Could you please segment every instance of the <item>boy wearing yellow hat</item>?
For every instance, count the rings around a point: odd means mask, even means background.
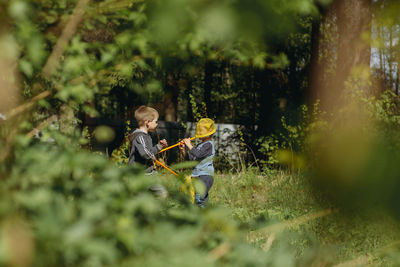
[[[207,118],[203,118],[197,123],[196,128],[196,137],[200,139],[201,143],[194,147],[191,143],[191,141],[189,138],[183,139],[184,144],[180,146],[182,152],[186,155],[185,144],[188,149],[189,160],[199,161],[192,171],[192,178],[195,178],[204,183],[205,192],[196,192],[195,199],[197,205],[203,208],[208,199],[208,193],[213,184],[214,167],[213,166],[213,158],[215,154],[214,142],[212,140],[212,136],[216,131],[215,125],[213,120]]]

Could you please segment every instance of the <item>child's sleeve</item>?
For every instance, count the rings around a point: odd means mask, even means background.
[[[156,144],[156,145],[152,147],[151,152],[152,150],[153,154],[157,154],[162,148],[161,144]]]
[[[153,147],[152,145],[151,138],[146,138],[146,137],[142,135],[138,135],[140,136],[137,136],[135,140],[134,140],[137,150],[141,157],[145,158],[146,159],[154,159],[156,154],[161,150],[161,145],[158,144]]]
[[[200,161],[209,156],[212,154],[212,145],[209,143],[207,143],[205,144],[199,148],[195,147],[190,150],[189,153],[189,160],[193,160]]]

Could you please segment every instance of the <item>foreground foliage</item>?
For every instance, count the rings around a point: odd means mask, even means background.
[[[285,255],[265,254],[261,250],[246,243],[245,238],[246,231],[242,230],[232,217],[228,209],[217,207],[201,210],[191,204],[175,188],[170,188],[170,196],[168,200],[157,199],[149,193],[147,188],[158,181],[156,177],[145,176],[141,171],[112,163],[105,156],[82,150],[75,141],[55,132],[51,141],[32,141],[24,137],[20,137],[14,156],[15,163],[12,169],[3,170],[9,174],[0,185],[0,263],[6,265],[63,266],[97,266],[102,265],[117,266],[186,266],[189,261],[195,266],[227,264],[259,266],[279,264],[282,259],[287,260]],[[292,256],[290,262],[295,262]]]
[[[72,140],[60,135],[51,142],[30,141],[20,136],[15,158],[16,163],[0,186],[0,263],[8,265],[50,266],[54,265],[77,266],[96,266],[100,265],[123,266],[187,266],[187,261],[196,266],[230,265],[251,266],[302,266],[337,263],[368,255],[368,262],[382,265],[393,262],[393,258],[381,258],[394,250],[390,247],[382,252],[378,249],[391,244],[400,231],[398,222],[378,206],[372,207],[374,211],[352,213],[350,217],[345,213],[334,212],[315,218],[307,215],[336,207],[313,190],[305,176],[272,171],[267,175],[254,170],[239,174],[217,175],[215,184],[211,192],[211,204],[204,210],[191,205],[178,190],[179,181],[170,176],[153,177],[145,176],[140,170],[114,164],[103,155],[83,150]],[[157,199],[148,192],[147,187],[161,181],[169,187],[170,195],[167,200]],[[282,221],[295,221],[289,228]],[[300,216],[306,216],[306,220],[296,224]],[[259,229],[274,229],[264,232]]]
[[[399,225],[391,214],[399,214],[392,206],[395,194],[398,169],[391,161],[370,163],[366,170],[362,164],[356,169],[346,169],[349,165],[338,165],[333,169],[315,165],[320,158],[308,158],[316,160],[308,162],[311,175],[302,174],[295,168],[287,168],[288,173],[266,168],[264,173],[250,169],[245,172],[232,175],[217,175],[216,183],[211,192],[211,202],[207,209],[200,209],[193,205],[179,192],[180,180],[167,175],[155,176],[146,176],[139,170],[109,159],[105,155],[83,149],[82,145],[87,144],[87,140],[72,124],[66,130],[65,123],[55,122],[42,130],[41,136],[15,135],[14,148],[1,165],[2,181],[0,188],[0,263],[7,265],[51,266],[56,265],[74,266],[123,265],[169,266],[206,265],[295,266],[324,265],[355,260],[376,265],[384,265],[398,261],[395,246]],[[397,132],[398,120],[395,97],[383,95],[379,100],[359,98],[368,112],[366,116],[371,124],[364,124],[363,130],[382,142],[368,143],[374,153],[368,154],[372,159],[379,157],[386,159],[398,153],[389,147],[397,148]],[[170,192],[169,199],[158,199],[149,193],[148,187],[156,183],[164,183]],[[334,169],[327,177],[332,179],[335,191],[316,186],[312,183],[319,174]],[[299,137],[311,135],[307,134],[289,135],[282,144],[304,144],[304,148],[311,148]],[[2,133],[6,136],[12,134],[13,124],[3,122]],[[343,187],[343,173],[356,180],[351,187]],[[382,166],[389,166],[391,175],[382,183]],[[347,155],[332,153],[334,157],[322,163],[330,164]],[[371,165],[379,170],[369,176],[362,176]],[[94,137],[107,139],[107,134],[97,132]],[[389,196],[381,201],[374,201],[385,194]],[[333,123],[322,123],[323,128],[330,127]],[[376,179],[369,183],[365,183],[369,177]],[[342,135],[353,140],[354,135]],[[340,125],[345,125],[346,120],[342,120]],[[344,108],[341,114],[348,114]],[[304,124],[306,130],[312,127]],[[382,257],[392,253],[392,257]],[[365,198],[368,193],[371,198]]]

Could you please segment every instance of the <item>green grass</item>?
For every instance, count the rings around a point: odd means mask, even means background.
[[[397,258],[396,244],[392,244],[400,239],[400,223],[385,209],[378,207],[369,207],[362,210],[343,211],[327,201],[322,194],[313,189],[304,175],[298,174],[292,175],[282,171],[269,174],[262,174],[251,169],[246,172],[231,174],[215,174],[215,182],[210,192],[211,200],[210,204],[224,206],[232,210],[232,216],[242,224],[249,232],[272,224],[281,225],[286,221],[297,221],[302,215],[308,221],[285,229],[282,233],[259,234],[256,240],[248,240],[258,246],[270,246],[272,241],[272,248],[280,246],[285,242],[289,244],[292,250],[298,257],[303,259],[303,266],[307,265],[306,262],[319,266],[332,265],[345,262],[350,266],[372,265],[377,266],[396,266],[400,263]],[[327,209],[334,209],[331,214],[314,219],[308,216]]]

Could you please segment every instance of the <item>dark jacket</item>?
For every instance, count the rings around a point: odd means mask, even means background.
[[[204,175],[212,176],[214,175],[213,158],[215,154],[214,143],[214,142],[210,140],[211,141],[206,141],[199,144],[193,148],[189,151],[189,159],[192,160],[199,161],[199,162],[194,168],[192,171],[192,177],[196,177]]]
[[[145,166],[146,172],[151,173],[154,169],[153,164],[153,160],[156,154],[161,150],[162,146],[159,144],[153,146],[151,136],[147,133],[146,133],[139,129],[137,129],[129,135],[129,139],[131,143],[131,146],[129,160],[129,165],[133,164],[138,163]]]

